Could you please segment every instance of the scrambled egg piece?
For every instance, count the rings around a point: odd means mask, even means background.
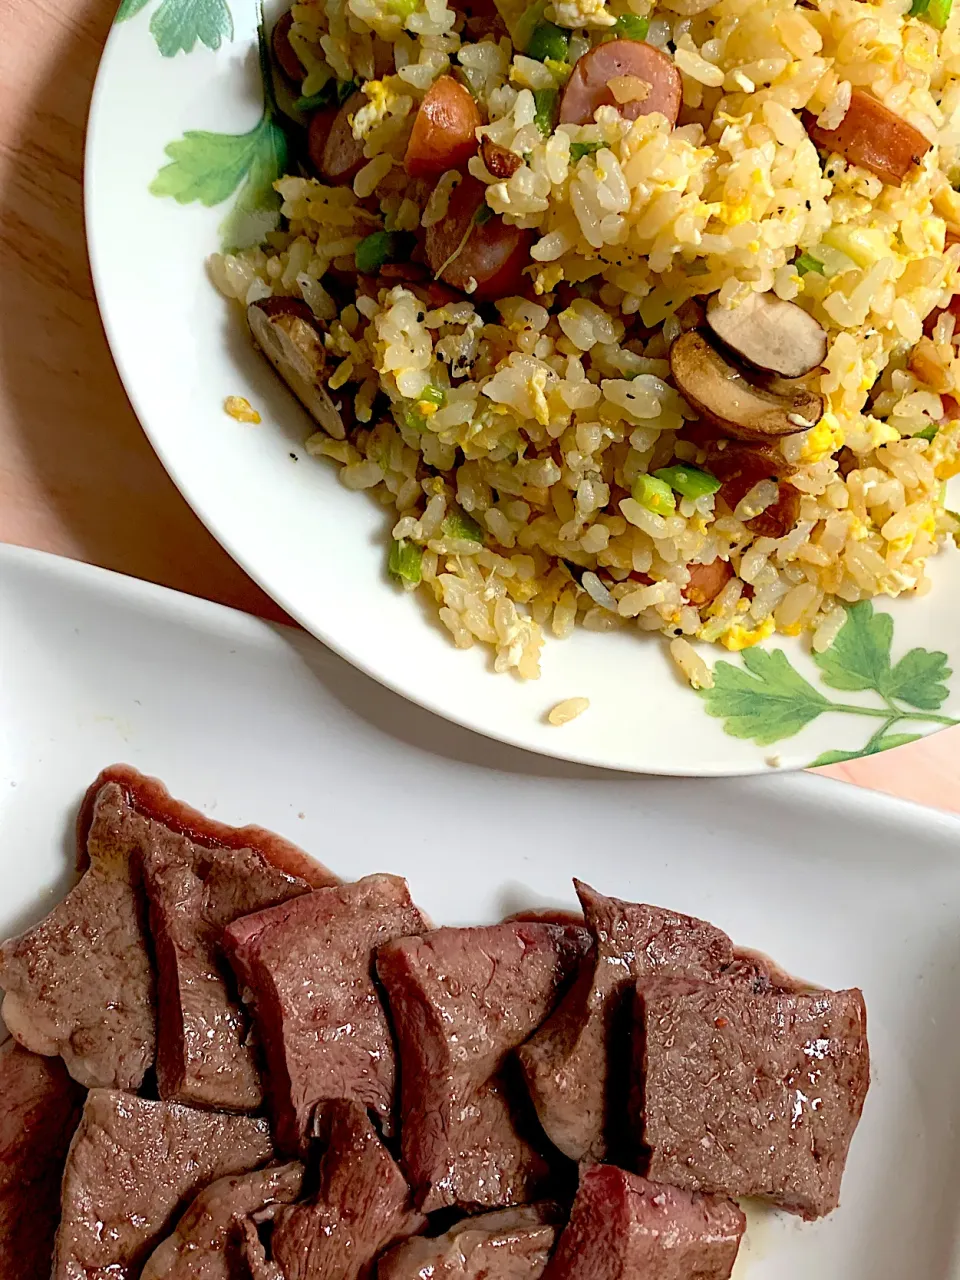
[[[260,415],[245,397],[235,396],[228,396],[224,402],[224,410],[227,415],[239,422],[255,424],[260,424],[262,420]]]
[[[382,80],[369,80],[363,84],[362,90],[368,99],[368,103],[356,111],[351,124],[353,136],[359,141],[366,139],[376,126],[384,121],[398,97]]]
[[[774,619],[770,617],[753,629],[748,629],[738,624],[734,624],[731,628],[720,637],[721,642],[728,650],[736,652],[755,645],[766,639],[775,631]]]
[[[811,463],[820,461],[838,451],[845,442],[844,432],[836,415],[829,411],[823,415],[818,424],[806,434],[800,455],[803,462]]]

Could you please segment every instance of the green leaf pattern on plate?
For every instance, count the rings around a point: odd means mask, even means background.
[[[211,50],[218,50],[224,40],[232,40],[234,32],[232,14],[225,0],[163,0],[152,16],[149,27],[160,52],[164,57],[173,57],[179,52],[190,53],[199,42]],[[145,7],[149,0],[121,0],[115,19],[115,23],[122,23],[134,17]]]
[[[272,185],[284,171],[287,159],[287,141],[283,130],[274,122],[269,108],[254,128],[246,133],[237,135],[191,130],[164,149],[171,162],[162,167],[149,187],[152,194],[171,197],[181,204],[198,202],[208,207],[221,203],[240,188],[240,192],[232,210],[220,228],[224,249],[233,249],[257,243],[277,222],[280,200]]]
[[[121,23],[128,20],[136,15],[148,2],[148,0],[122,0],[115,17],[115,23]]]
[[[847,607],[847,617],[830,648],[811,655],[826,686],[843,691],[876,693],[882,705],[837,702],[821,693],[795,670],[783,650],[747,649],[742,654],[743,669],[723,660],[714,665],[714,687],[700,691],[708,714],[723,719],[726,733],[766,746],[795,735],[823,713],[836,713],[872,718],[882,722],[860,751],[828,751],[812,762],[813,766],[836,763],[885,750],[916,740],[920,734],[890,732],[902,722],[911,720],[952,726],[959,721],[936,713],[947,697],[950,672],[945,653],[915,647],[896,662],[892,662],[893,619],[889,614],[876,612],[868,600]]]
[[[231,40],[233,36],[233,20],[225,0],[164,0],[151,17],[150,28],[158,48],[164,57],[173,57],[180,51],[190,53],[198,41],[213,51],[219,48],[223,40]]]
[[[751,739],[762,747],[793,736],[830,706],[829,701],[796,672],[781,649],[766,651],[753,647],[743,652],[744,671],[726,662],[718,662],[714,668],[714,688],[702,691],[709,714],[723,718],[725,731],[734,737]]]

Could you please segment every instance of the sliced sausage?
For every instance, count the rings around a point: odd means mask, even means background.
[[[308,147],[311,161],[324,179],[335,185],[350,183],[365,163],[363,152],[363,142],[353,136],[351,121],[358,111],[367,104],[367,97],[358,90],[329,118],[322,120],[317,117],[327,117],[327,111],[319,112],[311,118],[308,134]]]
[[[782,537],[794,527],[799,516],[800,493],[794,486],[783,481],[791,468],[779,452],[771,448],[741,446],[732,443],[722,450],[710,450],[706,466],[722,483],[718,494],[732,511],[751,488],[762,480],[769,479],[779,482],[778,500],[757,515],[744,523],[756,535],[777,538]]]
[[[310,163],[317,175],[322,178],[326,177],[323,166],[325,148],[333,126],[338,116],[338,108],[331,106],[311,113],[307,129],[307,150]]]
[[[453,77],[444,75],[436,80],[424,98],[415,118],[404,160],[404,167],[410,176],[418,178],[438,177],[448,169],[464,169],[468,160],[478,149],[475,132],[482,122],[476,103],[468,90]]]
[[[711,603],[720,593],[723,588],[733,575],[733,569],[728,561],[718,558],[708,564],[691,564],[687,566],[690,576],[689,581],[683,593],[690,604],[699,607]]]
[[[509,34],[507,27],[495,4],[495,0],[461,0],[452,7],[463,16],[465,30],[472,40],[479,41],[490,36],[496,41]]]
[[[818,127],[815,116],[808,112],[804,112],[803,121],[809,135],[817,147],[842,155],[847,161],[867,169],[890,185],[899,185],[913,164],[919,164],[932,144],[925,136],[871,95],[858,88],[853,88],[849,109],[837,129],[829,130]]]
[[[593,121],[596,110],[603,105],[614,105],[627,120],[658,112],[664,115],[672,125],[676,123],[682,101],[682,84],[680,75],[671,59],[655,47],[642,41],[619,39],[598,45],[578,59],[561,99],[559,123],[587,124]],[[618,104],[609,86],[611,79],[623,76],[636,77],[651,86],[645,99]]]
[[[306,73],[304,68],[289,39],[289,33],[293,23],[292,12],[286,11],[274,25],[271,39],[274,58],[286,78],[291,82],[299,86]]]
[[[425,250],[430,269],[449,285],[466,293],[471,279],[476,281],[476,290],[470,295],[478,300],[499,299],[519,292],[523,285],[522,269],[529,264],[531,233],[504,222],[502,218],[494,216],[478,224],[475,219],[484,202],[485,186],[468,175],[452,192],[446,217],[426,230]]]

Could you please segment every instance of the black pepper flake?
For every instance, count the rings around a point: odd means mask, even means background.
[[[425,312],[419,311],[417,316],[418,322],[423,323],[425,320]]]
[[[299,460],[297,455],[293,452],[289,452],[289,456],[292,460],[296,462]]]

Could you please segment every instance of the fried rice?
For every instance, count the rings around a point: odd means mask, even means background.
[[[536,11],[569,39],[566,59],[540,61],[520,51],[516,12],[478,37],[470,14],[439,0],[313,0],[293,5],[289,40],[302,68],[305,99],[339,79],[363,92],[348,121],[364,155],[351,184],[333,186],[299,172],[280,178],[281,221],[261,244],[213,257],[212,278],[225,295],[246,305],[274,296],[303,299],[323,333],[329,395],[353,411],[343,440],[319,429],[306,443],[311,454],[337,462],[342,485],[371,493],[394,512],[389,567],[402,587],[430,594],[456,646],[490,645],[497,670],[535,679],[545,636],[633,628],[666,636],[677,668],[696,688],[710,685],[710,670],[692,642],[708,640],[737,651],[777,634],[809,633],[816,651],[830,646],[852,601],[928,591],[927,560],[957,531],[958,519],[945,508],[944,482],[960,468],[960,357],[951,302],[960,285],[960,5],[939,29],[910,1],[787,0],[558,0]],[[769,442],[784,464],[742,493],[725,486],[657,508],[638,479],[678,464],[707,471],[739,443],[707,428],[671,379],[669,350],[706,296],[732,307],[753,292],[771,292],[811,313],[827,333],[827,355],[815,374],[824,409],[816,425]],[[433,296],[416,270],[357,276],[355,250],[374,231],[409,233],[414,243],[443,220],[464,169],[413,182],[403,164],[418,107],[439,77],[452,75],[471,90],[482,122],[476,133],[520,158],[510,177],[496,177],[476,153],[464,171],[484,185],[487,210],[528,233],[523,292],[479,302],[466,290]],[[542,125],[542,96],[560,90],[580,57],[629,17],[648,19],[646,41],[671,57],[683,84],[677,124],[655,112],[628,120],[616,104],[600,106],[591,122]],[[806,120],[826,130],[841,127],[857,89],[866,90],[932,144],[898,185],[813,142]],[[786,484],[793,502],[788,529],[760,518],[780,502]],[[706,566],[720,567],[708,589],[695,590]]]

